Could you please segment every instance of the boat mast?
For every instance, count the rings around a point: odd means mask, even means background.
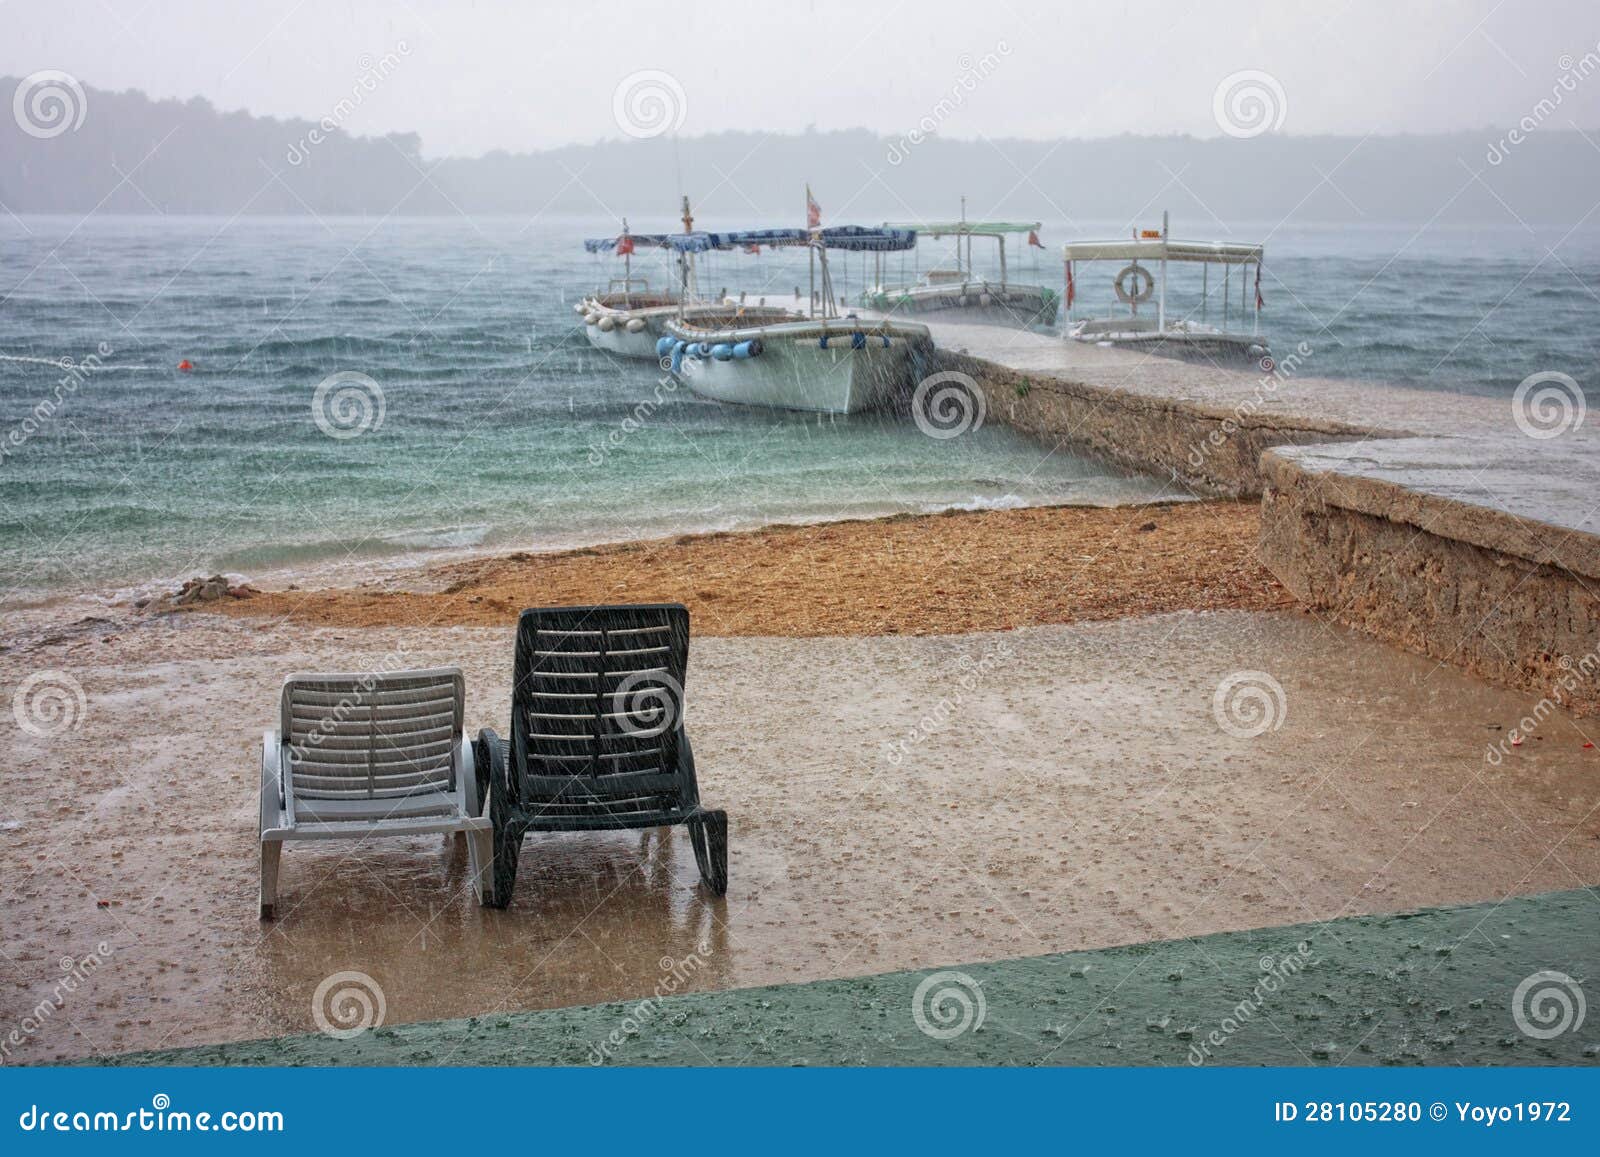
[[[679,254],[680,278],[680,290],[679,313],[681,319],[685,303],[692,291],[692,255],[686,250]],[[685,236],[693,232],[693,219],[689,199],[685,193],[682,197],[682,220]]]
[[[1167,244],[1169,220],[1168,212],[1163,210],[1162,243],[1160,266],[1160,281],[1158,301],[1158,332],[1165,333],[1165,300],[1166,296],[1168,263],[1167,258]]]
[[[632,250],[630,245],[625,252],[625,278],[624,301],[631,305],[632,299],[631,256]],[[629,236],[629,226],[625,216],[622,221],[622,232],[625,239]]]

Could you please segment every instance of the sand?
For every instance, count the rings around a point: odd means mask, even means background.
[[[1275,609],[1293,606],[1291,598],[1254,557],[1260,525],[1256,504],[1215,502],[1115,508],[1063,507],[896,517],[653,540],[556,553],[515,555],[432,568],[366,588],[280,591],[222,604],[226,614],[284,618],[305,624],[357,626],[505,625],[527,606],[667,601],[688,605],[696,634],[723,636],[932,635],[1095,620],[1176,610]]]
[[[697,959],[682,992],[825,979],[1051,953],[1584,886],[1600,876],[1600,761],[1577,723],[1558,711],[1495,764],[1484,753],[1532,704],[1456,672],[1297,614],[1224,610],[919,638],[695,638],[687,705],[706,801],[731,813],[731,886],[722,900],[701,891],[683,832],[530,836],[512,908],[490,913],[472,903],[462,850],[437,837],[288,848],[278,922],[256,920],[256,747],[288,671],[362,668],[396,654],[417,665],[454,661],[466,669],[470,725],[506,727],[511,659],[510,627],[346,628],[196,614],[117,620],[0,653],[0,684],[8,693],[39,671],[64,672],[84,687],[83,708],[58,736],[32,736],[0,713],[0,907],[4,912],[0,1025],[33,1025],[7,1059],[32,1062],[312,1030],[316,989],[336,973],[363,973],[382,994],[386,1024],[645,997],[679,961]],[[1276,727],[1253,736],[1223,730],[1213,709],[1217,688],[1237,672],[1267,672],[1284,690]],[[62,961],[103,960],[48,1016],[35,1011],[61,990]]]

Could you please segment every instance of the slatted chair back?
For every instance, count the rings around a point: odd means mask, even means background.
[[[406,797],[450,792],[456,788],[464,714],[464,678],[459,668],[451,668],[385,673],[294,675],[285,680],[281,704],[281,732],[289,746],[288,773],[296,799],[329,801],[402,800]]]
[[[691,765],[679,758],[689,631],[688,611],[679,604],[529,609],[519,619],[514,668],[511,771],[518,779],[522,812],[540,826],[559,827],[563,819],[584,825],[603,818],[621,826],[656,815],[693,809],[699,801]]]

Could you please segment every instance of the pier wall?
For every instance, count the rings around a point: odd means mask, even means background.
[[[1587,428],[1550,440],[1518,432],[1507,401],[1358,383],[1298,380],[1279,389],[1251,374],[1113,357],[1057,343],[1058,353],[1021,338],[976,355],[941,344],[939,366],[971,376],[983,394],[987,421],[1000,421],[1044,441],[1174,481],[1201,494],[1262,498],[1261,560],[1307,608],[1390,642],[1583,715],[1600,713],[1600,436]],[[982,338],[967,329],[960,340],[975,347]]]
[[[1261,560],[1307,606],[1411,651],[1454,665],[1582,715],[1600,714],[1600,538],[1581,525],[1562,525],[1559,491],[1547,490],[1525,455],[1514,463],[1551,504],[1549,522],[1516,508],[1528,489],[1497,479],[1487,488],[1440,486],[1434,471],[1440,455],[1481,476],[1499,454],[1526,448],[1448,439],[1411,439],[1361,448],[1378,456],[1355,468],[1332,447],[1268,450],[1261,462],[1267,484],[1262,502]],[[1482,501],[1488,490],[1498,501]]]
[[[1149,474],[1169,478],[1198,493],[1236,498],[1261,496],[1265,483],[1260,467],[1261,454],[1272,446],[1321,443],[1370,437],[1372,430],[1339,421],[1261,413],[1248,392],[1230,405],[1155,395],[1033,370],[1021,371],[987,359],[940,349],[939,367],[969,375],[984,393],[987,421],[999,420],[1031,436]]]

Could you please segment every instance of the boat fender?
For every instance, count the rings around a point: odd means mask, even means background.
[[[676,343],[676,339],[669,335],[665,335],[658,339],[655,348],[658,357],[666,357],[671,354]]]
[[[992,299],[991,295],[987,293],[980,294],[979,301],[980,305],[986,307],[991,305]]]
[[[865,333],[858,331],[851,333],[851,348],[857,350],[866,348],[867,343]]]
[[[828,342],[828,335],[825,333],[819,337],[819,348],[825,350],[829,349]]]
[[[967,295],[963,294],[958,297],[957,302],[958,306],[962,307],[966,307],[970,304]]]
[[[601,332],[611,332],[615,327],[616,323],[613,317],[607,315],[600,318],[598,322],[598,327]]]
[[[1123,268],[1117,275],[1115,281],[1115,292],[1118,300],[1126,304],[1147,302],[1154,292],[1154,278],[1147,269],[1135,262]],[[1132,287],[1127,283],[1131,277]]]
[[[670,354],[670,369],[675,374],[681,372],[682,360],[686,351],[686,343],[680,340],[674,342]]]
[[[588,325],[596,325],[600,319],[599,314],[591,312],[585,315],[585,323]]]
[[[586,315],[588,311],[588,306],[586,302],[575,303],[573,307],[576,313],[582,315]]]
[[[733,346],[732,353],[734,358],[742,360],[758,356],[763,351],[759,338],[747,341],[741,342]]]
[[[731,360],[734,356],[734,348],[731,344],[725,343],[719,343],[712,347],[711,354],[714,359],[721,361],[726,361]]]
[[[642,332],[645,328],[646,322],[641,318],[632,318],[627,321],[625,330],[629,333],[637,333]]]
[[[695,352],[697,356],[703,359],[711,357],[713,349],[711,343],[699,342],[695,348]]]
[[[881,335],[882,346],[885,350],[891,347],[891,338],[886,334]]]

